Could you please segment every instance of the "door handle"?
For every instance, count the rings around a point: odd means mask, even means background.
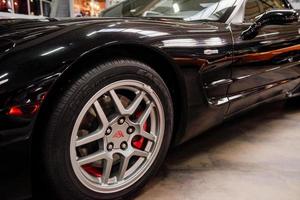
[[[215,81],[214,81],[207,85],[206,88],[219,87],[217,86],[225,85],[229,85],[234,81],[231,79],[223,79]]]

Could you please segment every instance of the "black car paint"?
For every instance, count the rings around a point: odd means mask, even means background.
[[[100,54],[108,48],[130,45],[134,45],[138,48],[147,48],[158,52],[172,62],[178,77],[178,81],[182,83],[186,94],[181,97],[186,98],[187,106],[194,110],[193,107],[202,106],[203,104],[199,103],[202,96],[188,89],[201,91],[200,71],[202,70],[208,74],[212,73],[220,68],[223,68],[231,64],[231,58],[232,40],[230,32],[226,25],[219,23],[210,24],[198,23],[185,23],[158,21],[154,20],[128,19],[92,19],[94,20],[62,21],[53,22],[51,23],[31,24],[20,26],[13,31],[7,33],[5,39],[9,39],[15,41],[15,47],[2,55],[0,74],[7,74],[4,78],[7,82],[1,85],[1,109],[4,117],[9,108],[16,105],[26,105],[29,98],[32,102],[41,101],[40,96],[46,92],[64,72],[80,59],[82,59],[90,53],[96,52]],[[211,46],[218,49],[218,55],[204,55],[203,51]],[[197,71],[190,77],[186,78],[183,71]],[[223,38],[217,48],[215,39],[211,40],[211,38],[217,38],[221,35]],[[223,74],[221,77],[216,77],[206,80],[207,83],[223,78]],[[226,68],[224,75],[227,79],[230,74],[230,68]],[[218,95],[226,96],[226,91],[222,89]],[[217,94],[211,92],[207,94],[213,97]],[[199,57],[207,61],[201,64]],[[207,91],[213,91],[219,88],[207,89]],[[225,113],[223,111],[216,116],[221,116]],[[188,84],[192,84],[196,87],[190,88]],[[20,127],[20,123],[19,125],[11,127]],[[212,32],[208,36],[207,32]],[[194,83],[184,83],[193,81]],[[193,63],[196,59],[197,63]]]
[[[234,41],[235,39],[235,53],[232,66],[232,82],[227,94],[231,105],[228,114],[233,114],[250,106],[259,103],[264,100],[278,96],[282,96],[283,98],[291,93],[299,84],[300,71],[299,66],[299,45],[300,39],[299,34],[300,23],[285,25],[283,30],[282,25],[268,26],[262,28],[258,36],[251,40],[240,40],[240,31],[244,30],[247,25],[236,26],[232,26]]]
[[[299,22],[291,25],[266,27],[260,31],[260,35],[252,40],[242,40],[239,35],[250,26],[247,24],[231,25],[216,22],[206,23],[159,19],[148,20],[135,18],[83,19],[55,21],[50,22],[25,20],[10,20],[0,23],[0,145],[1,155],[6,155],[1,161],[1,172],[0,189],[1,199],[16,198],[30,196],[30,162],[32,133],[38,113],[24,117],[14,117],[7,114],[11,106],[28,106],[39,103],[47,102],[47,95],[52,93],[57,83],[78,63],[91,55],[100,55],[109,48],[125,48],[132,45],[136,50],[145,49],[154,54],[158,54],[170,63],[171,70],[177,75],[176,80],[180,85],[180,96],[184,105],[177,105],[181,116],[181,128],[176,131],[176,144],[181,143],[201,133],[232,115],[266,101],[296,95],[299,84]]]

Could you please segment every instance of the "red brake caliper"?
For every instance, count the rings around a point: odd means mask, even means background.
[[[82,168],[89,174],[95,177],[101,177],[102,175],[102,173],[98,169],[94,167],[89,164],[85,165],[83,165]]]
[[[143,146],[145,138],[143,137],[138,138],[136,141],[133,142],[133,146],[138,149],[141,149]],[[143,126],[143,130],[146,131],[147,131],[148,127],[148,125],[146,121]],[[138,119],[142,113],[143,112],[138,112],[136,115]]]

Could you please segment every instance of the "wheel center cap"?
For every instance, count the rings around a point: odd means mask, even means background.
[[[120,125],[121,124],[116,123],[111,126],[112,130],[112,133],[110,135],[106,136],[107,144],[112,143],[113,143],[114,149],[120,149],[121,147],[121,143],[126,142],[128,141],[129,137],[129,135],[126,131],[129,126],[125,121],[124,123]]]

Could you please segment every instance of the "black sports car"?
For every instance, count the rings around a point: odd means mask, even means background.
[[[299,95],[300,69],[300,25],[297,13],[286,0],[127,0],[100,13],[101,18],[59,20],[55,19],[26,20],[18,19],[1,19],[0,24],[0,175],[0,199],[11,199],[24,198],[41,194],[54,199],[107,199],[126,198],[135,193],[160,167],[170,146],[179,144],[195,136],[237,114],[265,102],[293,97]]]

